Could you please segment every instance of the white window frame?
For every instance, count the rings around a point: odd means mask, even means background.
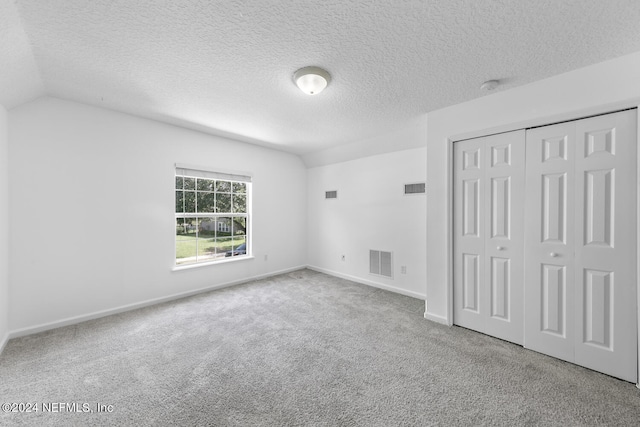
[[[234,183],[240,183],[245,184],[246,212],[207,212],[197,213],[197,194],[204,191],[197,189],[197,183],[194,191],[196,196],[195,205],[196,212],[175,212],[176,199],[178,190],[175,186],[176,181],[174,177],[174,207],[175,218],[174,225],[180,219],[196,218],[205,219],[232,218],[245,218],[245,232],[244,237],[246,254],[213,258],[209,256],[198,259],[200,237],[198,236],[199,230],[196,230],[196,255],[194,260],[178,262],[177,254],[178,236],[174,229],[174,270],[190,268],[241,260],[252,259],[252,233],[251,224],[252,178],[250,174],[241,172],[231,172],[200,166],[185,165],[176,163],[175,168],[175,177],[202,178],[219,181],[226,181],[231,183],[231,189]],[[231,211],[233,210],[233,192],[231,190],[229,202]],[[218,191],[206,193],[218,194]],[[234,235],[228,237],[232,239]],[[237,249],[233,246],[232,250]]]

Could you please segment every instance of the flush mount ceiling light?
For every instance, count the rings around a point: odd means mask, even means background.
[[[299,69],[293,74],[293,79],[297,86],[305,93],[309,95],[316,95],[326,88],[331,79],[330,74],[325,70],[321,68],[313,66],[310,66]]]

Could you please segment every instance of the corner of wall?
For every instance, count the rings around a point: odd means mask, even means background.
[[[8,212],[9,196],[9,187],[8,183],[9,179],[8,164],[8,127],[7,110],[0,104],[0,246],[0,352],[1,354],[9,338],[9,261],[8,262],[9,254],[9,216]]]
[[[407,149],[308,169],[307,181],[307,262],[310,268],[324,273],[421,299],[426,297],[426,211],[427,201],[426,194],[404,195],[404,184],[425,181],[426,173],[426,147]],[[370,250],[381,250],[393,253],[391,266],[392,276],[370,274]],[[326,190],[337,190],[337,199],[325,200]]]

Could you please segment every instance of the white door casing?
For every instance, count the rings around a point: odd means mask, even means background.
[[[525,131],[516,131],[458,142],[454,146],[455,179],[454,257],[454,322],[459,325],[510,341],[523,344],[523,226],[524,150]]]

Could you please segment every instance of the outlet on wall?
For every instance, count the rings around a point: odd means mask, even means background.
[[[406,266],[401,266],[401,274],[405,274],[407,273],[407,269]]]
[[[341,261],[344,261],[342,262],[346,261],[346,257],[343,253],[343,255],[341,255]]]
[[[264,256],[264,261],[268,261],[268,256],[266,253]]]

